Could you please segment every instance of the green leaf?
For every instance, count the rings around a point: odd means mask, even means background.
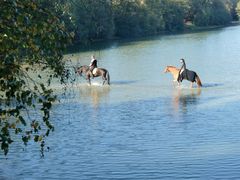
[[[35,135],[34,137],[34,141],[37,142],[39,141],[39,135]]]

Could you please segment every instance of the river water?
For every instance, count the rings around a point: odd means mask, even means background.
[[[66,55],[66,59],[71,59],[74,64],[89,64],[91,54],[95,54],[98,60],[99,66],[109,70],[111,78],[111,86],[100,86],[101,79],[93,79],[93,86],[88,86],[84,79],[77,77],[76,82],[67,90],[66,94],[59,93],[60,103],[55,104],[52,111],[52,121],[56,127],[47,140],[50,150],[46,152],[44,158],[40,158],[39,146],[31,142],[25,149],[20,143],[14,143],[7,157],[0,155],[0,179],[153,179],[240,179],[240,122],[239,113],[240,87],[239,83],[240,79],[240,25],[206,32],[161,36],[142,40],[127,42],[113,42],[104,49]],[[188,68],[197,72],[203,84],[203,88],[189,88],[190,83],[186,81],[179,87],[173,87],[172,75],[163,73],[165,66],[170,65],[180,67],[179,58],[184,58]]]

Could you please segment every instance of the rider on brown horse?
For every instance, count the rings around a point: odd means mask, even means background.
[[[90,65],[89,64],[90,75],[93,79],[94,78],[93,71],[96,67],[97,69],[97,60],[94,55],[92,55]]]

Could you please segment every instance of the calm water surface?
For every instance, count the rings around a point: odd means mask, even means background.
[[[240,26],[236,26],[207,32],[164,36],[157,37],[153,39],[131,42],[114,42],[108,49],[90,52],[78,53],[65,57],[71,58],[74,64],[89,64],[90,54],[95,53],[99,61],[99,66],[104,67],[110,71],[112,85],[104,87],[99,85],[100,80],[96,79],[93,86],[88,86],[84,80],[78,77],[76,83],[69,89],[65,95],[60,94],[61,103],[56,104],[53,109],[52,120],[55,126],[55,130],[47,140],[51,150],[45,153],[45,158],[40,158],[39,147],[35,144],[30,144],[23,152],[23,146],[19,142],[13,145],[7,158],[0,154],[0,179],[240,179],[240,120],[239,116],[240,82]],[[189,89],[189,82],[184,82],[180,88],[173,87],[172,75],[162,73],[166,65],[180,66],[179,59],[184,57],[188,68],[197,72],[202,80],[204,87],[200,90],[196,88]]]

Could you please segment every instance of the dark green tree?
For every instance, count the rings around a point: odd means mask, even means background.
[[[239,0],[225,0],[226,2],[225,3],[228,10],[228,12],[229,10],[233,21],[238,21],[239,19],[236,9],[237,8],[237,4]]]
[[[113,18],[112,14],[111,1],[107,0],[72,0],[71,3],[71,9],[74,22],[76,26],[76,41],[85,42],[91,40],[89,41],[100,39],[107,39],[113,36],[114,32],[114,27]]]
[[[64,22],[59,18],[54,6],[46,5],[43,1],[21,0],[2,0],[0,3],[0,90],[0,141],[1,149],[7,154],[11,143],[15,140],[11,137],[19,138],[26,144],[31,139],[40,143],[43,149],[45,139],[54,128],[50,120],[50,111],[52,103],[57,99],[50,87],[51,81],[55,76],[59,78],[63,75],[64,69],[63,55],[64,50],[71,40],[70,34],[66,31]],[[30,116],[32,110],[41,112],[41,116]],[[44,71],[49,73],[43,73]]]
[[[185,7],[181,2],[172,0],[163,0],[163,17],[165,24],[165,30],[168,31],[176,31],[183,30],[184,28],[185,9]]]
[[[113,3],[114,21],[116,29],[115,34],[116,32],[116,36],[121,37],[138,37],[157,34],[163,31],[164,31],[164,26],[165,26],[163,18],[162,7],[162,5],[161,0],[153,0],[149,1],[139,0],[114,0]]]
[[[230,12],[227,8],[226,3],[224,3],[224,0],[190,0],[190,4],[192,13],[194,17],[193,20],[194,24],[198,26],[203,26],[220,25],[224,25],[228,24],[231,20],[231,16]]]
[[[145,16],[143,16],[147,13],[145,12],[140,0],[134,0],[136,1],[130,0],[115,0],[113,4],[114,16],[114,21],[116,29],[115,34],[116,32],[116,36],[121,37],[138,37],[144,35],[144,30],[143,28],[145,24]]]
[[[147,34],[158,34],[164,31],[165,31],[165,24],[163,14],[162,8],[163,10],[163,5],[162,0],[152,0],[150,1],[145,1],[147,14],[146,19],[147,23],[146,31],[150,33]]]

